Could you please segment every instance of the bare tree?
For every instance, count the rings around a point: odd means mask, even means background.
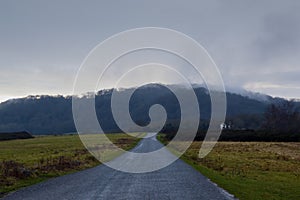
[[[284,101],[282,102],[277,104],[273,104],[269,106],[265,113],[265,121],[263,127],[265,129],[276,133],[280,133],[297,132],[300,130],[300,123],[299,112],[295,109],[295,105],[293,101]]]

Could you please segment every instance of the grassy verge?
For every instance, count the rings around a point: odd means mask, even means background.
[[[50,178],[74,172],[101,164],[85,149],[78,135],[68,135],[66,136],[42,136],[31,139],[22,140],[0,141],[0,196],[17,189],[23,187],[37,183]],[[124,134],[107,134],[110,140],[118,146],[126,150],[133,148],[137,144],[140,139]]]
[[[197,157],[202,142],[194,142],[181,158],[221,187],[242,200],[250,200],[254,199],[258,200],[269,199],[273,200],[282,199],[300,199],[300,143],[296,143],[278,142],[274,143],[268,142],[220,142],[215,146],[213,150],[209,155],[202,159]],[[165,143],[166,143],[162,135],[158,138]]]

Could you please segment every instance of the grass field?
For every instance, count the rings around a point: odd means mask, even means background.
[[[300,199],[300,143],[291,143],[279,142],[275,143],[267,142],[218,142],[210,154],[202,159],[197,158],[201,142],[194,142],[185,154],[181,158],[230,193],[242,200],[274,200],[285,199],[289,200]]]
[[[0,141],[0,196],[6,193],[17,189],[26,186],[54,177],[92,167],[98,165],[99,161],[94,158],[85,148],[77,135],[69,135],[65,136],[42,136],[31,139],[4,141]],[[107,134],[110,140],[120,147],[127,150],[135,146],[140,139],[124,134]]]

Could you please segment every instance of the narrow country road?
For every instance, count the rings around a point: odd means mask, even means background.
[[[176,199],[195,200],[199,199],[208,200],[218,200],[233,199],[230,195],[212,183],[205,177],[181,160],[177,160],[172,164],[160,170],[153,172],[138,174],[134,174],[122,172],[112,169],[104,165],[101,165],[90,169],[56,178],[16,191],[3,198],[3,200],[61,200],[59,199],[69,200],[73,199],[79,200],[92,199],[117,200],[121,199],[126,200],[135,200],[152,199],[163,200]],[[142,153],[149,152],[162,147],[163,145],[153,137],[143,139],[132,151]]]

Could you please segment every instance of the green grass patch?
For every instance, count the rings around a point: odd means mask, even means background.
[[[198,153],[201,146],[201,142],[194,142],[181,158],[221,187],[242,200],[261,200],[268,199],[272,200],[287,199],[300,199],[300,143],[278,142],[218,142],[212,151],[203,159],[198,158]],[[157,138],[164,143],[167,143],[162,135]]]
[[[77,135],[66,135],[64,136],[40,136],[32,139],[3,141],[0,142],[0,196],[17,189],[23,187],[37,183],[53,177],[59,176],[96,166],[100,164],[86,149]],[[128,150],[134,147],[140,139],[124,134],[106,134],[111,141],[119,147],[125,150]]]

